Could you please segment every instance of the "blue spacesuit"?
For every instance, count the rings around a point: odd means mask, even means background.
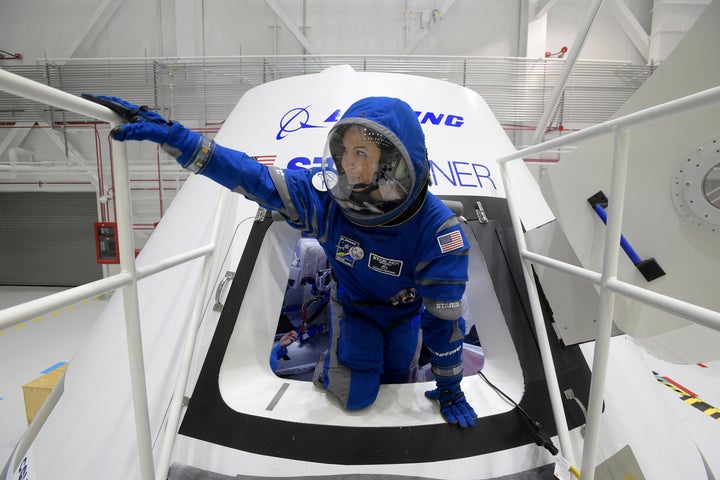
[[[415,381],[421,344],[428,348],[437,388],[426,393],[427,397],[440,403],[441,414],[449,423],[473,426],[476,415],[459,386],[462,378],[462,347],[465,330],[461,303],[467,277],[469,247],[457,219],[439,199],[429,192],[429,169],[423,132],[412,107],[397,98],[369,97],[352,104],[329,133],[322,168],[302,170],[287,170],[260,164],[242,152],[223,147],[177,123],[167,122],[154,112],[113,97],[97,97],[130,110],[130,123],[116,127],[110,134],[117,140],[153,140],[175,156],[183,167],[206,176],[269,209],[280,212],[289,224],[318,239],[331,265],[335,281],[332,297],[333,313],[330,349],[317,366],[313,382],[335,395],[346,409],[362,409],[375,401],[381,383],[397,383]]]

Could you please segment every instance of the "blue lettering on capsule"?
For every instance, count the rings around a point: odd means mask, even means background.
[[[289,170],[306,169],[314,167],[322,167],[322,157],[318,157],[316,156],[311,159],[307,157],[295,157],[289,161],[287,167]]]
[[[304,129],[313,128],[326,128],[325,124],[331,124],[337,122],[341,117],[341,110],[337,109],[330,113],[321,124],[316,124],[311,121],[310,105],[303,107],[296,107],[289,110],[282,116],[279,122],[279,128],[276,135],[276,140],[282,140],[289,135]],[[464,118],[458,115],[443,113],[415,111],[419,122],[423,125],[443,125],[449,127],[460,128],[464,123]]]
[[[442,113],[426,112],[415,111],[421,124],[444,125],[450,127],[461,127],[464,123],[464,118],[460,116]]]
[[[457,187],[482,188],[490,188],[497,190],[498,188],[488,167],[481,163],[462,161],[454,161],[438,162],[430,160],[432,181],[436,185],[448,184]],[[298,156],[291,159],[287,165],[287,169],[292,170],[307,169],[315,167],[321,167],[323,158],[319,156],[311,157]]]
[[[479,163],[473,163],[461,161],[446,161],[447,167],[442,167],[432,160],[430,162],[432,179],[434,184],[438,185],[444,183],[448,183],[454,186],[480,188],[492,188],[497,190],[497,186],[491,177],[491,173],[486,165]]]

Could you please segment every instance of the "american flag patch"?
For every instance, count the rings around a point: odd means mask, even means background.
[[[460,231],[456,230],[449,233],[437,237],[437,240],[442,254],[464,247],[463,239]]]
[[[275,161],[277,157],[276,155],[261,155],[259,156],[253,156],[252,158],[258,162],[267,166],[273,166]]]

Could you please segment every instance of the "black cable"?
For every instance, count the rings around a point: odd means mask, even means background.
[[[477,372],[490,387],[507,400],[521,412],[528,420],[532,422],[533,420],[527,412],[523,408],[496,386],[491,382],[487,378],[481,371]]]
[[[514,405],[516,409],[522,413],[534,428],[532,436],[536,445],[543,447],[549,451],[554,456],[558,455],[559,451],[550,438],[550,435],[545,431],[543,427],[538,421],[533,419],[521,406],[501,390],[491,382],[487,378],[481,371],[477,371],[478,375],[494,390],[513,405]]]

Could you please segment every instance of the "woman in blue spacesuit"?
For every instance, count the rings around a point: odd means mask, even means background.
[[[400,99],[384,97],[364,98],[351,105],[329,134],[322,169],[290,170],[264,166],[242,152],[226,148],[174,122],[168,122],[157,113],[118,98],[101,96],[90,98],[123,113],[130,122],[112,129],[111,136],[117,140],[150,140],[162,145],[184,168],[206,176],[269,209],[279,211],[290,225],[318,239],[330,262],[335,280],[332,296],[333,314],[329,352],[318,362],[313,381],[337,397],[346,409],[361,409],[373,403],[382,383],[412,382],[416,378],[421,342],[428,348],[437,387],[424,395],[438,402],[444,420],[462,427],[473,425],[476,415],[461,390],[463,341],[465,330],[461,301],[467,279],[469,247],[455,215],[429,191],[430,175],[423,131],[412,108]]]

